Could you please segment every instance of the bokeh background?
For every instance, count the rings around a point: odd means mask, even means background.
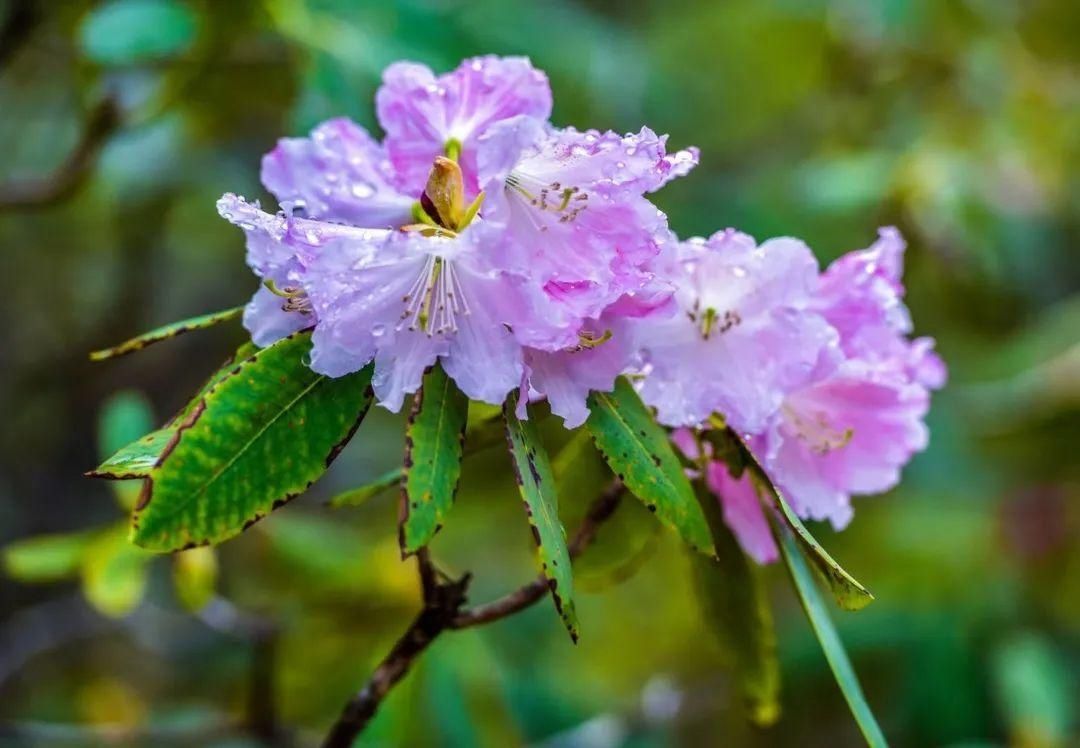
[[[413,566],[397,558],[395,495],[379,496],[360,508],[331,511],[323,500],[393,467],[400,457],[402,420],[376,412],[315,491],[216,550],[154,559],[124,545],[123,513],[131,492],[80,477],[110,447],[176,410],[243,336],[236,325],[194,334],[122,360],[91,365],[86,353],[161,323],[241,303],[257,284],[243,264],[241,234],[216,216],[214,200],[227,189],[271,202],[257,182],[259,157],[281,136],[301,134],[326,117],[345,114],[374,129],[372,96],[384,65],[405,57],[445,70],[478,53],[526,54],[552,78],[556,123],[629,131],[647,125],[703,152],[700,168],[656,197],[682,236],[736,226],[760,238],[788,234],[805,238],[823,262],[871,242],[879,224],[897,224],[909,239],[907,294],[919,333],[934,335],[953,375],[931,412],[932,446],[911,464],[901,489],[860,503],[848,531],[815,530],[838,559],[875,592],[878,601],[860,614],[833,614],[884,730],[897,746],[1076,745],[1080,740],[1080,248],[1080,4],[1067,0],[735,0],[728,2],[337,0],[116,0],[108,3],[0,0],[0,436],[0,724],[3,745],[253,745],[287,725],[284,741],[311,745],[414,614],[418,600]],[[516,619],[442,638],[386,703],[362,744],[457,746],[834,746],[859,744],[859,736],[781,568],[770,569],[784,681],[782,721],[768,730],[749,727],[698,603],[687,559],[675,540],[627,502],[578,569],[583,641],[572,647],[547,600]],[[473,600],[489,599],[532,577],[531,541],[503,456],[496,449],[469,460],[459,500],[433,551],[448,570],[474,572]],[[567,525],[582,512],[584,496],[562,496]]]

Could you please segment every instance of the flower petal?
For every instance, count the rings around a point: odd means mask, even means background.
[[[396,227],[409,222],[413,203],[420,195],[408,196],[394,188],[392,171],[382,147],[361,127],[346,118],[338,118],[324,122],[314,129],[309,138],[283,138],[262,160],[262,182],[281,204],[302,217],[343,222],[356,226],[377,228]]]
[[[759,564],[767,564],[776,561],[779,555],[764,509],[755,487],[746,472],[737,480],[731,477],[727,467],[723,462],[709,462],[706,474],[706,482],[711,492],[718,497],[722,505],[724,521],[732,531],[744,551]]]
[[[548,78],[525,58],[486,56],[466,60],[453,72],[436,77],[427,66],[407,62],[395,63],[384,70],[383,83],[376,96],[376,105],[379,121],[386,133],[386,144],[390,157],[402,180],[400,184],[418,189],[422,186],[435,157],[444,153],[448,141],[454,139],[462,145],[460,160],[469,188],[476,190],[475,138],[493,123],[519,115],[545,120],[550,116],[552,102]]]

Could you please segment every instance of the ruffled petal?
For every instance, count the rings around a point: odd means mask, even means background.
[[[469,313],[459,316],[459,327],[450,340],[448,353],[442,360],[443,368],[469,398],[496,405],[501,404],[511,390],[518,386],[522,378],[523,362],[521,346],[501,319],[498,306],[490,302],[507,291],[499,276],[462,258],[455,265],[455,271],[469,307]]]
[[[282,241],[287,231],[287,222],[284,216],[269,214],[261,210],[258,202],[249,203],[242,198],[232,193],[226,193],[217,202],[218,214],[244,231],[246,239],[247,263],[260,277],[267,277],[274,273],[279,272],[293,261],[296,252]]]
[[[405,395],[415,393],[421,385],[424,372],[447,350],[448,342],[443,338],[429,336],[419,331],[404,331],[395,337],[393,345],[381,346],[375,360],[375,369],[372,381],[372,386],[379,405],[393,412],[399,412]]]
[[[288,212],[303,217],[342,222],[356,226],[377,228],[396,227],[410,221],[412,203],[419,197],[419,193],[411,197],[395,189],[392,170],[382,147],[361,127],[346,118],[336,118],[320,124],[307,138],[284,138],[262,159],[262,182]]]
[[[315,315],[292,311],[284,311],[283,306],[283,299],[264,287],[260,287],[246,306],[243,313],[243,324],[250,334],[253,342],[260,347],[265,347],[293,333],[315,324]]]
[[[484,179],[496,178],[503,181],[513,172],[542,185],[557,184],[599,194],[635,193],[639,195],[654,191],[672,179],[687,174],[698,161],[698,150],[694,148],[668,154],[666,148],[667,136],[659,136],[649,128],[625,135],[594,130],[580,131],[573,128],[549,129],[547,137],[530,141],[519,138],[523,147],[519,160],[509,169],[495,169],[490,166],[493,159],[482,152],[480,177]],[[482,150],[494,144],[500,152],[507,152],[506,143],[514,140],[501,133],[481,142]]]
[[[261,210],[258,202],[250,203],[233,193],[226,193],[217,203],[219,214],[244,231],[247,241],[247,263],[259,277],[275,279],[284,272],[297,273],[297,263],[303,267],[315,261],[327,244],[344,241],[353,246],[372,246],[387,238],[392,233],[384,229],[359,228],[341,224],[287,216],[282,213],[270,214]]]
[[[537,393],[546,396],[553,413],[563,418],[565,427],[572,430],[584,423],[589,414],[586,402],[591,391],[606,392],[613,390],[616,378],[628,368],[635,355],[632,336],[618,326],[617,322],[603,320],[585,331],[597,337],[610,333],[611,338],[595,346],[553,352],[530,349],[526,352],[526,362],[531,386]]]
[[[374,358],[380,349],[393,349],[395,345],[411,346],[411,341],[402,341],[397,329],[405,307],[402,301],[423,271],[428,255],[398,234],[376,242],[358,242],[341,240],[327,247],[306,269],[303,284],[319,322],[314,334],[311,365],[314,370],[330,376],[340,376],[360,369]]]
[[[640,389],[644,400],[658,411],[658,419],[671,426],[702,425],[714,413],[722,413],[733,427],[746,434],[763,432],[788,393],[810,382],[835,359],[836,333],[819,314],[806,310],[816,279],[816,262],[806,245],[791,239],[773,239],[758,247],[751,237],[731,231],[719,233],[708,241],[696,240],[682,244],[672,271],[680,313],[670,318],[645,320],[636,328],[646,377]]]
[[[847,361],[833,375],[788,397],[779,420],[768,436],[767,468],[800,514],[815,519],[828,519],[840,528],[851,518],[850,495],[882,493],[897,485],[901,470],[915,453],[927,447],[928,432],[923,420],[930,404],[926,387],[909,382],[892,371],[875,370],[858,361]]]
[[[386,135],[385,142],[391,159],[401,178],[401,184],[417,189],[422,187],[435,157],[444,154],[447,142],[453,139],[461,144],[460,160],[469,188],[476,189],[476,166],[475,139],[493,123],[520,115],[546,120],[550,116],[552,101],[548,78],[525,58],[486,56],[466,60],[453,72],[436,77],[427,66],[407,62],[395,63],[384,70],[383,83],[376,96],[377,115]]]

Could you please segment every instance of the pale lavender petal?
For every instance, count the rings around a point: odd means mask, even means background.
[[[458,329],[450,341],[448,354],[442,359],[443,368],[463,392],[472,399],[498,405],[504,401],[508,393],[520,384],[523,373],[523,359],[521,346],[501,320],[499,307],[491,302],[508,291],[500,276],[479,263],[464,257],[455,263],[453,272],[469,306],[468,313],[459,316]]]
[[[911,332],[912,324],[908,310],[902,301],[904,290],[901,280],[905,243],[896,228],[882,228],[877,242],[867,249],[851,252],[834,261],[822,275],[813,306],[839,331],[844,350],[851,355],[885,358],[896,354],[898,337]]]
[[[393,412],[399,412],[405,395],[415,393],[421,385],[424,372],[435,363],[438,357],[446,352],[448,344],[445,338],[431,337],[421,331],[406,331],[396,336],[393,345],[381,347],[375,359],[375,369],[372,381],[372,386],[379,405]]]
[[[403,184],[417,189],[422,187],[435,157],[444,154],[447,143],[453,138],[462,145],[460,160],[470,187],[475,189],[476,160],[475,141],[493,123],[520,115],[546,120],[551,112],[551,93],[546,75],[534,68],[526,58],[485,56],[466,60],[453,72],[436,77],[427,66],[405,62],[393,64],[384,71],[383,84],[376,96],[377,115],[386,135],[386,146]]]
[[[820,315],[806,310],[816,278],[817,264],[806,245],[791,239],[773,239],[758,247],[751,237],[727,230],[706,241],[694,240],[682,244],[672,275],[681,312],[672,318],[645,321],[637,327],[646,377],[640,388],[643,399],[658,410],[658,419],[671,426],[701,425],[714,413],[720,413],[740,432],[758,433],[764,430],[788,393],[808,383],[835,358],[836,334]]]
[[[284,208],[297,216],[348,223],[355,226],[378,228],[397,227],[410,221],[412,205],[419,196],[402,194],[394,186],[394,176],[382,147],[362,128],[346,118],[338,118],[319,124],[308,138],[283,138],[262,160],[262,182]]]
[[[479,159],[481,184],[488,184],[490,180],[505,181],[513,173],[524,182],[544,186],[574,187],[587,192],[610,195],[622,193],[642,194],[654,191],[675,177],[688,173],[697,162],[697,148],[669,154],[666,149],[667,136],[659,136],[647,127],[638,132],[624,135],[593,130],[579,131],[573,128],[551,129],[544,138],[508,137],[507,133],[493,129],[480,143]],[[516,163],[508,164],[505,157],[513,150],[507,146],[512,141],[524,146]],[[495,158],[483,151],[492,147],[504,158]],[[516,129],[521,126],[503,122],[498,127]]]
[[[253,342],[260,347],[265,347],[293,333],[315,324],[315,319],[313,315],[283,309],[284,299],[261,286],[246,306],[243,313],[243,324],[250,334]]]
[[[244,231],[247,241],[247,264],[262,278],[290,264],[294,260],[295,252],[282,241],[287,231],[285,216],[269,214],[261,210],[258,202],[251,203],[232,193],[226,193],[217,202],[218,214]]]
[[[379,242],[367,243],[341,240],[327,247],[306,270],[303,283],[319,322],[314,334],[311,365],[314,370],[330,376],[340,376],[360,369],[374,358],[378,350],[398,345],[398,329],[404,309],[402,298],[409,292],[424,269],[428,256],[415,245],[396,235]]]
[[[589,414],[586,402],[590,392],[610,392],[614,387],[616,378],[628,368],[635,354],[632,337],[610,320],[602,320],[584,331],[598,338],[611,330],[611,338],[592,347],[584,347],[554,352],[531,349],[526,352],[526,361],[533,390],[546,396],[553,413],[563,418],[565,428],[575,428],[584,423]]]

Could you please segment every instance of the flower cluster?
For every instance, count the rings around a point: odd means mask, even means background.
[[[374,362],[373,387],[379,404],[395,411],[420,385],[424,370],[438,362],[469,398],[499,405],[516,388],[520,404],[543,397],[570,428],[586,420],[588,392],[610,390],[619,374],[630,374],[662,423],[676,428],[675,442],[692,452],[690,431],[723,421],[742,435],[799,514],[843,526],[850,518],[850,495],[887,490],[910,455],[924,446],[928,392],[945,378],[928,339],[908,340],[912,324],[901,301],[902,238],[887,228],[872,248],[843,257],[822,273],[806,244],[787,238],[758,243],[730,229],[705,240],[679,241],[647,195],[691,170],[699,158],[695,148],[668,153],[665,138],[646,128],[630,135],[555,127],[548,121],[553,101],[546,76],[524,59],[488,57],[467,60],[449,74],[437,75],[422,65],[401,62],[386,69],[375,107],[385,137],[381,143],[348,119],[323,122],[306,138],[283,139],[262,161],[262,182],[280,203],[276,214],[230,193],[220,199],[218,212],[246,232],[248,263],[263,283],[245,310],[244,321],[256,345],[267,345],[297,330],[313,328],[310,367],[328,376],[342,376]],[[734,478],[720,462],[708,462],[705,477],[723,503],[725,517],[747,552],[762,563],[777,556],[754,486],[747,477]]]
[[[264,345],[297,330],[314,326],[311,368],[333,377],[355,371],[374,361],[373,387],[380,404],[395,411],[419,386],[424,370],[438,361],[468,397],[497,405],[514,388],[549,399],[553,411],[575,427],[587,417],[585,401],[590,389],[610,389],[616,376],[632,364],[632,348],[608,340],[608,323],[656,313],[672,291],[650,268],[669,236],[665,216],[644,197],[697,163],[696,150],[667,153],[664,138],[645,128],[633,135],[554,128],[548,121],[552,98],[546,77],[523,59],[486,57],[467,60],[449,74],[436,76],[425,66],[401,62],[388,68],[376,98],[378,118],[386,135],[382,144],[347,119],[320,124],[308,138],[282,140],[263,160],[262,179],[283,210],[272,215],[230,193],[219,200],[219,213],[246,231],[249,265],[266,283],[246,309],[245,323],[257,344]]]
[[[777,559],[778,552],[751,472],[735,476],[724,462],[712,459],[707,441],[695,438],[690,427],[710,424],[710,414],[722,414],[725,426],[737,430],[792,508],[802,517],[829,521],[839,530],[852,519],[851,495],[880,493],[896,486],[902,466],[928,443],[924,420],[931,390],[942,387],[947,373],[929,338],[909,339],[912,323],[903,302],[902,263],[905,244],[896,228],[883,228],[873,246],[842,256],[821,273],[807,245],[795,239],[773,239],[758,246],[751,237],[728,230],[705,240],[692,240],[679,246],[676,297],[682,316],[639,328],[638,337],[647,372],[641,389],[644,399],[657,408],[660,420],[678,428],[672,438],[690,458],[704,462],[704,481],[722,504],[724,517],[746,552],[762,564]]]

